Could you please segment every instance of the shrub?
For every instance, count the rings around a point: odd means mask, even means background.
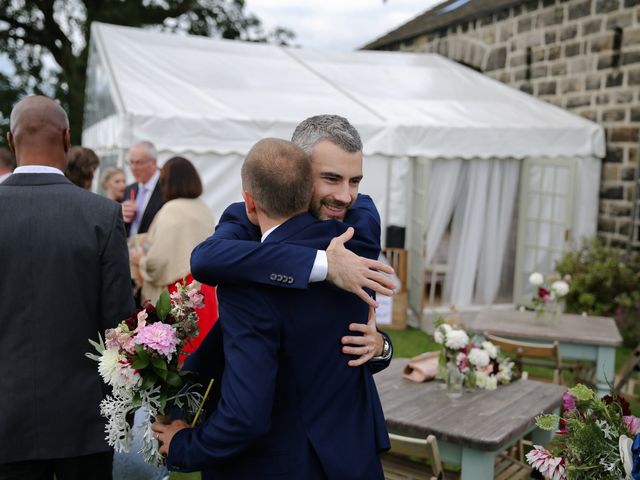
[[[562,257],[556,266],[556,270],[563,276],[568,274],[571,278],[571,288],[565,299],[566,312],[579,313],[585,312],[590,315],[615,317],[626,345],[635,347],[640,341],[640,256],[636,254],[626,255],[623,251],[605,246],[598,238],[585,243],[581,250],[569,252]]]

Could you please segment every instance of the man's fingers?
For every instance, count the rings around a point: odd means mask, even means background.
[[[379,306],[378,302],[373,298],[365,291],[361,288],[360,288],[355,292],[354,292],[358,297],[370,306],[376,308]]]
[[[368,356],[367,360],[373,356],[373,347],[369,346],[352,346],[346,345],[342,347],[342,352],[346,354],[353,355],[357,355],[362,357],[364,356]]]
[[[376,309],[370,306],[369,308],[367,326],[375,328],[376,326]]]
[[[343,336],[341,342],[342,340],[342,344],[347,345],[366,345],[371,342],[367,340],[367,337],[363,336]],[[360,332],[365,333],[365,331],[359,330]],[[355,329],[352,330],[356,331]]]
[[[371,269],[372,270],[376,270],[392,275],[395,271],[391,266],[381,262],[375,260],[369,259],[365,259],[366,261],[367,268]]]
[[[366,279],[364,287],[368,288],[372,290],[378,294],[388,296],[393,296],[393,290],[387,288],[372,280]],[[371,305],[371,303],[368,304]]]
[[[351,367],[357,367],[362,365],[369,361],[370,357],[364,356],[357,359],[352,360],[348,361],[348,365]]]

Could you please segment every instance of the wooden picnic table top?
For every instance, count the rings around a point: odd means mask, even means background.
[[[571,314],[560,314],[558,319],[552,320],[537,317],[533,311],[505,310],[487,308],[481,310],[469,327],[469,331],[480,334],[487,332],[495,335],[527,339],[536,339],[578,344],[611,346],[616,347],[622,345],[622,338],[615,322],[611,317],[586,316]]]
[[[423,383],[416,383],[402,377],[402,371],[409,359],[400,358],[393,360],[388,368],[374,376],[383,407],[388,428],[392,432],[420,438],[433,434],[440,440],[484,451],[494,451],[521,437],[534,426],[536,415],[551,412],[560,407],[565,386],[528,380],[519,380],[507,385],[500,385],[495,391],[477,390],[463,393],[461,397],[453,399],[448,396],[441,381],[436,380]]]

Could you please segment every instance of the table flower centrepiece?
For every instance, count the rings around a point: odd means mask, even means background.
[[[535,288],[535,294],[531,301],[534,310],[540,316],[544,316],[549,315],[553,318],[557,317],[560,313],[562,306],[562,298],[566,296],[569,292],[569,283],[570,278],[566,276],[562,279],[556,275],[550,275],[545,278],[544,275],[538,272],[534,272],[529,277],[529,283]]]
[[[563,394],[563,415],[547,414],[536,417],[536,423],[540,428],[557,433],[552,439],[548,450],[537,445],[526,455],[527,461],[547,479],[560,480],[610,480],[629,479],[640,480],[640,419],[631,415],[627,401],[619,396],[607,396],[600,398],[586,386],[579,384]]]
[[[448,372],[457,370],[464,378],[464,382],[468,387],[492,390],[497,388],[498,384],[508,384],[511,380],[514,363],[500,354],[499,348],[489,341],[478,342],[475,338],[471,339],[463,329],[452,325],[440,317],[434,323],[435,328],[434,335],[435,341],[441,345],[439,360],[438,376],[446,381]]]
[[[195,389],[196,385],[190,381],[189,373],[180,369],[179,356],[184,352],[183,348],[190,340],[198,335],[198,318],[195,310],[204,307],[203,296],[193,283],[189,285],[178,283],[176,291],[170,295],[167,290],[163,291],[154,307],[149,301],[114,328],[106,330],[104,342],[100,334],[98,342],[88,340],[98,353],[87,353],[86,356],[98,362],[98,370],[103,380],[112,390],[100,404],[101,415],[108,419],[105,429],[107,442],[117,452],[129,452],[132,440],[127,415],[144,406],[146,415],[141,454],[147,463],[158,465],[164,461],[158,452],[158,444],[151,430],[151,418],[165,415],[171,407],[181,408],[188,415],[195,414],[203,398]]]

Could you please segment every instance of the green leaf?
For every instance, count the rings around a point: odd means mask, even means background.
[[[171,308],[171,301],[170,296],[166,288],[161,294],[156,304],[156,312],[160,320],[164,321],[167,316],[170,312]]]
[[[160,357],[152,357],[151,360],[153,370],[162,380],[167,381],[167,366],[165,360]]]
[[[137,344],[135,347],[136,353],[137,356],[131,366],[132,369],[141,370],[149,366],[150,361],[149,356],[141,345]]]
[[[141,385],[141,389],[148,389],[154,386],[159,378],[151,371],[147,370],[142,374],[143,380],[143,381]]]
[[[167,371],[167,377],[166,382],[170,385],[177,388],[182,387],[183,383],[184,383],[182,379],[179,374],[173,371],[169,371],[168,373]]]

